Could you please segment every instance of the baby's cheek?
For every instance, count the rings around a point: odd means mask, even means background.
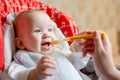
[[[35,46],[34,46],[33,50],[34,48],[34,51],[39,52],[41,51],[41,46],[39,45]]]
[[[58,40],[56,36],[54,35],[53,34],[52,40]]]

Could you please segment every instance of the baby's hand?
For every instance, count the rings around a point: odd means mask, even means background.
[[[50,71],[49,73],[49,69],[56,69],[56,66],[55,59],[48,55],[46,55],[42,57],[38,64],[36,68],[37,73],[41,75],[46,78],[48,76],[53,76],[53,75]]]

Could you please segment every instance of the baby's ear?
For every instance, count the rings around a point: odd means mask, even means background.
[[[18,38],[15,38],[14,42],[17,47],[22,50],[25,49],[24,45],[21,39],[17,37]]]

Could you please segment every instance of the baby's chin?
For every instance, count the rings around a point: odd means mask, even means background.
[[[47,49],[41,49],[40,53],[44,55],[51,55],[52,54],[55,47],[53,46]]]
[[[49,52],[45,51],[47,52],[41,52],[41,54],[46,55],[51,55],[52,53],[53,52]]]
[[[41,54],[46,55],[51,55],[53,51],[44,51],[40,52]]]
[[[35,51],[31,51],[33,52],[44,55],[51,55],[53,51],[53,50],[41,51],[33,50]],[[30,50],[29,49],[29,51],[30,51]]]

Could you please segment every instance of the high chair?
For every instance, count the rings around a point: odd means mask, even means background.
[[[5,65],[4,64],[4,34],[2,28],[3,25],[6,20],[5,21],[5,17],[9,14],[15,12],[13,13],[18,13],[25,10],[36,9],[44,10],[50,17],[55,23],[56,21],[57,26],[61,29],[63,33],[66,37],[73,36],[79,32],[78,27],[75,23],[71,18],[71,17],[64,14],[64,13],[53,7],[51,7],[43,3],[32,0],[0,0],[0,5],[1,3],[0,10],[0,70],[4,70]]]
[[[79,31],[78,27],[74,21],[73,21],[71,17],[65,14],[61,11],[53,7],[49,6],[48,5],[41,2],[40,2],[33,0],[0,0],[0,71],[1,73],[7,71],[8,68],[12,58],[12,54],[6,53],[5,53],[4,49],[5,51],[4,36],[3,25],[6,21],[6,16],[11,13],[19,13],[25,10],[35,9],[39,9],[45,11],[50,17],[57,25],[66,37],[68,37],[76,35],[76,34],[80,32]],[[70,41],[69,45],[71,43]],[[7,59],[6,57],[7,55]]]

